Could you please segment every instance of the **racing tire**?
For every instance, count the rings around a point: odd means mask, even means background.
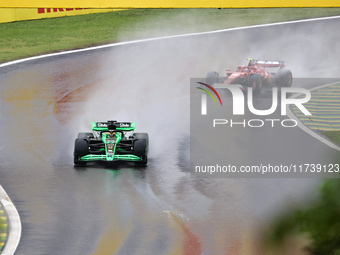
[[[259,97],[262,91],[262,87],[263,83],[262,82],[261,75],[257,74],[254,74],[250,76],[249,81],[249,87],[252,87],[253,89],[253,96],[255,97]]]
[[[78,159],[88,154],[89,152],[88,142],[84,139],[77,139],[75,140],[74,155],[74,164],[77,166],[83,166],[88,162],[79,160]]]
[[[84,132],[86,133],[78,133],[78,139],[87,139],[94,138],[94,137],[93,133],[89,132]]]
[[[148,160],[147,156],[148,152],[148,147],[149,141],[148,134],[146,133],[135,133],[134,136],[138,139],[134,141],[133,148],[133,154],[137,156],[142,158],[142,160],[140,161],[136,161],[135,164],[138,165],[146,165]]]
[[[204,81],[207,84],[212,86],[216,83],[218,83],[220,79],[219,77],[219,73],[215,71],[210,71],[212,72],[208,72]]]
[[[292,85],[293,79],[292,72],[289,70],[280,70],[277,74],[275,80],[276,86],[279,87],[291,87]]]

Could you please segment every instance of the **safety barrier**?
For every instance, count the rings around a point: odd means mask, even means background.
[[[0,8],[36,8],[40,7],[49,8],[114,8],[118,9],[123,8],[195,8],[260,8],[283,7],[340,7],[340,0],[287,0],[283,1],[271,0],[258,0],[254,1],[240,0],[227,1],[225,0],[179,0],[114,0],[116,1],[108,0],[47,0],[0,0]]]
[[[3,23],[24,20],[32,20],[37,19],[50,18],[66,16],[71,16],[106,12],[119,11],[123,9],[99,9],[77,8],[0,8],[0,23]]]

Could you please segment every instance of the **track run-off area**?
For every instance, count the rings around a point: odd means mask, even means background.
[[[190,118],[189,112],[190,78],[204,77],[207,72],[214,70],[224,73],[225,68],[233,68],[245,62],[247,58],[283,60],[296,78],[292,86],[310,89],[339,80],[339,33],[334,33],[340,25],[339,17],[273,24],[121,43],[36,57],[0,65],[1,98],[0,103],[0,131],[4,134],[0,148],[0,183],[5,189],[18,209],[22,223],[22,236],[16,254],[191,254],[267,254],[261,243],[261,234],[269,227],[271,219],[283,210],[304,203],[321,182],[322,178],[274,178],[268,179],[190,178],[189,168]],[[226,133],[231,150],[225,156],[232,161],[249,165],[281,159],[287,163],[326,163],[338,157],[338,152],[297,127],[286,130],[282,128],[235,129]],[[150,137],[149,163],[146,168],[136,167],[132,164],[89,164],[85,167],[73,167],[73,142],[79,132],[90,131],[92,121],[105,121],[110,119],[136,122],[136,132],[148,132]],[[271,99],[265,94],[254,102],[258,108],[267,109]],[[297,253],[300,244],[292,242],[288,250]]]
[[[312,99],[306,105],[307,109],[312,113],[312,117],[302,116],[299,112],[296,106],[292,107],[294,112],[304,124],[313,130],[332,131],[340,131],[340,114],[339,116],[340,104],[339,98],[340,96],[340,84],[334,83],[336,84],[326,86],[321,88],[314,89],[312,93]]]

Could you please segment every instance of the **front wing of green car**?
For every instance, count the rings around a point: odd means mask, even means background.
[[[112,157],[108,158],[107,155],[98,155],[88,154],[90,155],[86,155],[80,158],[81,161],[140,161],[144,160],[140,157],[133,155],[113,155]]]

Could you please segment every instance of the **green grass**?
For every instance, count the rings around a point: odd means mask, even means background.
[[[0,233],[6,229],[5,222],[6,224],[6,220],[2,219],[0,219]]]
[[[6,222],[5,214],[1,207],[1,204],[0,207],[0,254],[6,240],[7,227]]]
[[[324,135],[336,143],[340,145],[340,131],[326,131],[322,132]]]
[[[0,220],[0,234],[2,230],[3,231],[5,228],[5,220],[1,219]]]
[[[22,58],[41,54],[85,47],[121,41],[194,32],[197,32],[273,22],[285,21],[325,16],[340,15],[340,8],[274,8],[272,9],[137,9],[113,12],[67,17],[28,21],[24,21],[0,24],[0,63]]]

